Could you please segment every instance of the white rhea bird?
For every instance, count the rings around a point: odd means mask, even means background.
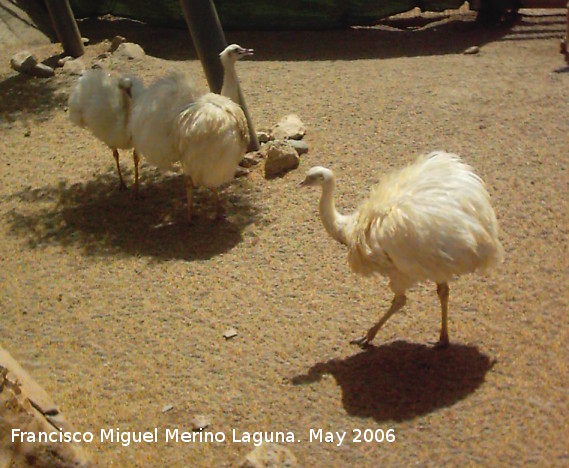
[[[386,175],[354,213],[344,216],[336,210],[333,198],[335,178],[331,170],[321,167],[313,167],[308,172],[301,186],[321,186],[322,192],[319,207],[320,216],[326,230],[334,239],[348,247],[348,261],[353,271],[366,276],[378,273],[389,278],[394,297],[389,309],[363,338],[351,342],[363,347],[370,343],[387,320],[406,304],[406,290],[418,282],[429,280],[436,282],[442,312],[440,337],[437,347],[445,348],[449,345],[448,316],[449,281],[456,276],[479,270],[483,271],[503,261],[504,252],[498,237],[498,224],[484,182],[455,154],[438,151],[421,157],[404,169]]]
[[[249,143],[248,123],[239,103],[239,86],[234,67],[236,60],[254,53],[251,49],[246,49],[233,43],[221,52],[220,59],[224,68],[224,77],[221,95],[213,93],[200,93],[184,75],[174,74],[155,82],[134,105],[131,122],[134,146],[150,163],[163,170],[172,170],[175,163],[180,161],[185,178],[188,207],[188,221],[191,221],[194,186],[204,186],[211,190],[215,197],[216,215],[220,217],[220,206],[216,188],[233,179],[239,162],[243,157]]]
[[[143,94],[145,89],[142,81],[135,77],[127,76],[119,78],[101,69],[92,69],[84,72],[78,81],[69,99],[69,117],[72,122],[80,127],[89,129],[96,138],[104,142],[113,152],[120,181],[120,189],[126,189],[119,162],[119,154],[118,149],[129,149],[133,147],[132,139],[129,126],[129,120],[133,102]],[[139,158],[137,152],[133,149],[133,157],[135,169],[135,176],[134,195],[138,194],[138,168]]]

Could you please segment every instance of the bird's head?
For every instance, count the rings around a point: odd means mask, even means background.
[[[305,179],[298,185],[302,187],[311,186],[323,186],[334,181],[334,175],[332,171],[326,168],[319,166],[315,166],[310,169],[306,174]]]
[[[231,62],[233,63],[238,60],[244,57],[253,55],[253,49],[247,49],[240,46],[236,44],[231,44],[224,49],[219,55],[222,62]]]
[[[142,80],[136,77],[132,76],[124,76],[119,79],[118,85],[120,89],[126,93],[129,98],[136,99],[139,95],[143,93],[145,89]]]

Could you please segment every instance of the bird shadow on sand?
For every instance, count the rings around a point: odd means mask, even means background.
[[[403,341],[398,341],[368,349],[345,359],[334,359],[316,364],[309,369],[307,373],[293,377],[291,382],[295,385],[303,385],[319,381],[323,375],[329,374],[333,376],[342,389],[343,406],[348,414],[359,417],[372,418],[378,422],[390,420],[403,421],[427,414],[438,409],[451,406],[474,392],[484,382],[486,374],[496,363],[473,346],[456,344],[451,344],[446,350],[437,350],[432,347]]]
[[[248,180],[236,179],[224,192],[220,199],[226,211],[225,220],[213,221],[214,208],[208,190],[196,191],[194,198],[195,215],[190,226],[187,222],[184,183],[181,175],[163,175],[158,172],[142,168],[140,199],[133,199],[130,190],[121,192],[118,188],[118,179],[112,171],[99,175],[89,182],[70,185],[65,181],[39,188],[28,188],[10,196],[10,199],[21,202],[7,213],[10,234],[25,237],[31,249],[49,245],[78,246],[88,255],[117,255],[146,256],[161,260],[177,259],[188,260],[204,260],[230,250],[243,240],[242,232],[245,227],[259,218],[259,211],[252,202],[253,195]],[[126,171],[127,181],[132,180],[132,175]]]
[[[19,120],[49,120],[53,111],[59,108],[64,108],[67,103],[68,97],[67,93],[61,90],[59,86],[52,80],[43,80],[24,74],[19,74],[11,77],[4,80],[0,81],[0,117],[3,123],[9,123]]]

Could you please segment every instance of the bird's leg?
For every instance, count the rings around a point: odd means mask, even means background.
[[[133,190],[133,198],[138,199],[139,193],[139,164],[140,158],[136,150],[134,148],[133,152],[134,172],[135,176],[135,180]]]
[[[437,283],[437,294],[440,300],[441,306],[441,329],[439,342],[435,344],[435,348],[441,349],[449,347],[448,319],[448,305],[449,293],[450,289],[447,283]]]
[[[193,194],[194,186],[191,177],[186,175],[185,178],[185,183],[187,199],[187,219],[188,223],[191,223],[192,219]]]
[[[363,348],[370,344],[376,335],[378,331],[385,323],[388,319],[405,305],[406,301],[406,296],[403,294],[396,294],[392,301],[391,305],[389,309],[374,326],[369,329],[365,337],[355,340],[353,340],[349,343],[358,345]]]
[[[118,174],[119,175],[120,183],[119,188],[120,190],[124,190],[127,188],[123,178],[119,162],[119,153],[118,151],[115,147],[113,150],[113,156],[115,160]]]
[[[210,190],[212,193],[214,198],[215,212],[216,213],[215,217],[215,221],[219,221],[219,220],[223,219],[223,211],[220,203],[219,196],[219,195],[216,189],[210,188]]]

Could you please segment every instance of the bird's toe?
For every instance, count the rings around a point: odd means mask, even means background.
[[[363,336],[363,337],[356,339],[350,341],[350,344],[359,346],[360,348],[364,349],[369,348],[370,344],[370,341],[367,336]]]
[[[449,346],[449,341],[447,340],[439,340],[438,342],[434,343],[433,348],[437,350],[443,350],[448,348]]]

